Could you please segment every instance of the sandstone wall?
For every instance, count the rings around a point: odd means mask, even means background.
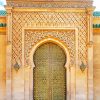
[[[96,33],[98,34],[94,34],[94,100],[100,100],[100,34]]]
[[[0,26],[0,100],[6,100],[6,35],[5,28]],[[3,23],[5,23],[5,17],[0,17],[0,24]]]

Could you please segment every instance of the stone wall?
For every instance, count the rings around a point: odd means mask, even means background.
[[[94,58],[94,63],[93,61],[94,65],[94,100],[100,100],[100,28],[96,27],[98,28],[94,28],[93,32],[94,34],[94,56],[93,54]],[[93,24],[100,24],[100,17],[99,16],[95,16],[93,20]]]
[[[0,25],[0,100],[6,100],[6,36],[5,27],[1,27]],[[5,24],[6,20],[5,22],[5,17],[0,17],[0,24]]]
[[[94,34],[94,100],[100,100],[100,34]]]

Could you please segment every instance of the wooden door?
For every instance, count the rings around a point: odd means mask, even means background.
[[[66,59],[66,57],[64,51],[57,45],[53,43],[49,42],[44,44],[39,47],[38,48],[35,53],[33,57],[33,60],[35,64],[35,67],[33,73],[33,99],[36,100],[66,100],[66,71],[64,67]]]

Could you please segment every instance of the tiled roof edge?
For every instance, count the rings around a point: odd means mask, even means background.
[[[100,11],[95,11],[93,14],[94,17],[100,17]]]
[[[100,24],[93,24],[93,28],[100,28]]]
[[[4,10],[0,10],[0,16],[6,16],[7,12]],[[95,11],[93,14],[94,17],[99,17],[100,15],[100,11]]]
[[[5,23],[0,23],[0,27],[6,27],[7,24]]]
[[[7,12],[4,10],[0,10],[0,16],[6,16]]]

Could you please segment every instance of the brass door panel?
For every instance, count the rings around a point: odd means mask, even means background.
[[[35,53],[33,57],[33,60],[35,64],[35,67],[33,73],[33,96],[34,100],[66,100],[66,71],[64,67],[66,59],[66,57],[64,51],[57,45],[53,43],[52,43],[49,42],[44,44],[39,47],[38,48]]]

